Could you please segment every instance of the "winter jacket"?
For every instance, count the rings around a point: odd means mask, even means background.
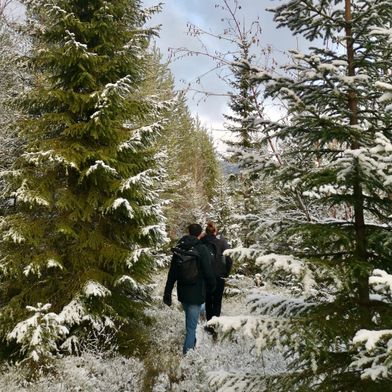
[[[208,249],[212,249],[209,244],[213,244],[213,247],[215,247],[218,255],[219,260],[212,260],[212,265],[215,277],[225,277],[229,276],[232,265],[232,259],[228,256],[224,256],[222,259],[223,252],[230,247],[227,241],[222,237],[218,237],[213,234],[207,234],[202,238],[202,243],[206,245]]]
[[[175,265],[172,260],[169,271],[164,292],[164,301],[167,303],[171,303],[171,294],[175,283],[177,282],[177,295],[178,299],[181,303],[192,304],[201,304],[205,302],[206,284],[209,290],[214,291],[216,283],[214,274],[211,267],[210,253],[197,237],[188,235],[181,238],[177,246],[187,250],[194,246],[199,255],[199,277],[195,285],[184,285],[177,281],[177,275]]]

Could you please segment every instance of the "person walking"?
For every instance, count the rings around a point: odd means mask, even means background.
[[[185,323],[186,333],[183,348],[184,356],[189,350],[194,348],[196,343],[196,330],[201,308],[206,299],[206,291],[211,292],[215,291],[216,280],[211,266],[210,253],[206,247],[200,240],[202,233],[202,227],[198,224],[190,224],[188,228],[189,235],[182,237],[177,245],[173,250],[173,255],[170,266],[164,291],[163,301],[166,305],[171,306],[172,302],[171,296],[174,285],[177,281],[177,295],[178,299],[181,303],[185,313]],[[191,275],[192,263],[196,264],[197,268],[195,278],[188,277],[185,275]],[[188,264],[188,268],[183,266]],[[185,261],[182,265],[181,261]]]
[[[213,291],[207,291],[206,296],[206,301],[205,305],[207,322],[214,316],[219,317],[221,313],[222,301],[225,284],[225,278],[229,276],[232,265],[232,261],[230,257],[222,254],[225,250],[230,248],[228,242],[222,237],[217,237],[218,231],[216,225],[212,222],[207,222],[206,233],[202,239],[202,243],[206,245],[211,254],[212,264],[216,282],[216,289]],[[212,328],[207,326],[205,328],[208,332],[212,332]]]

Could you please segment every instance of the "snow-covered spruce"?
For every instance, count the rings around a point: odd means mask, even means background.
[[[141,335],[142,303],[149,294],[144,287],[154,264],[152,253],[157,245],[166,240],[165,225],[158,189],[160,169],[153,146],[164,124],[158,117],[165,103],[142,92],[141,88],[148,71],[148,41],[154,30],[143,26],[151,14],[141,9],[141,3],[122,1],[83,3],[71,0],[26,0],[26,31],[32,38],[26,68],[33,71],[31,89],[17,97],[17,105],[23,116],[23,122],[14,121],[11,125],[27,144],[12,168],[5,173],[4,198],[16,201],[13,208],[8,210],[1,223],[0,266],[2,299],[0,311],[0,338],[6,339],[15,358],[30,357],[38,362],[59,350],[79,350],[89,332],[111,328],[115,330],[122,325],[123,343],[132,340],[130,335]],[[50,312],[44,313],[36,303],[51,304]],[[129,148],[123,148],[131,140],[139,141]]]
[[[375,268],[388,272],[391,258],[392,188],[391,134],[389,130],[391,121],[391,75],[384,70],[392,67],[389,53],[391,49],[390,32],[392,10],[388,1],[290,0],[277,5],[273,12],[278,26],[283,26],[313,42],[306,54],[294,50],[292,63],[284,68],[284,76],[251,65],[249,75],[253,83],[262,83],[268,99],[282,100],[287,107],[289,116],[281,121],[271,121],[266,118],[257,119],[263,127],[264,141],[273,138],[281,148],[278,157],[272,154],[258,166],[267,175],[271,175],[278,193],[279,210],[284,212],[283,219],[272,226],[275,230],[274,245],[249,246],[250,250],[240,263],[254,264],[261,259],[260,271],[282,286],[286,284],[301,289],[295,295],[307,294],[306,302],[313,301],[305,312],[296,313],[296,306],[285,306],[290,313],[282,340],[287,354],[292,358],[289,371],[272,378],[266,383],[275,391],[297,391],[378,390],[391,388],[388,358],[389,303],[382,303],[385,293],[376,298],[371,292],[369,284],[374,288],[378,286],[387,293],[388,281],[379,271],[372,278],[371,273]],[[290,269],[268,255],[272,252],[295,256]],[[240,324],[253,331],[255,323],[242,320]],[[261,300],[259,309],[270,312],[272,308],[265,308]]]

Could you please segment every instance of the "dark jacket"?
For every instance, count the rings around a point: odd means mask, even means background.
[[[232,265],[232,259],[228,256],[222,257],[224,251],[230,248],[230,246],[226,240],[222,237],[218,237],[213,234],[207,234],[202,238],[202,243],[206,245],[210,250],[209,244],[213,244],[216,249],[219,260],[212,260],[213,271],[216,277],[225,277],[229,276]]]
[[[209,290],[214,291],[216,283],[214,275],[211,266],[210,254],[208,250],[197,237],[188,235],[181,238],[178,246],[185,249],[189,249],[193,246],[197,251],[199,255],[199,269],[200,273],[196,284],[192,285],[182,285],[177,279],[177,275],[175,265],[172,261],[171,263],[164,292],[164,297],[171,302],[171,295],[175,282],[177,281],[177,292],[178,300],[183,303],[190,304],[201,304],[205,302],[206,284]]]

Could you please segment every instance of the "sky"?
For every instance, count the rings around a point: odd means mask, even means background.
[[[214,38],[210,35],[202,35],[199,39],[187,33],[189,23],[201,28],[209,34],[222,34],[227,27],[228,12],[222,8],[224,0],[141,0],[144,7],[154,6],[162,1],[162,10],[151,19],[150,25],[161,25],[156,44],[160,49],[163,56],[163,61],[170,60],[169,66],[175,78],[177,90],[187,90],[188,106],[193,116],[198,117],[214,139],[218,148],[224,150],[224,144],[221,140],[230,135],[224,131],[224,113],[229,113],[227,93],[230,89],[229,85],[219,77],[219,72],[214,70],[215,62],[207,56],[202,55],[181,57],[173,54],[180,48],[185,48],[196,51],[207,51],[211,53],[218,51],[223,53],[233,48],[227,41]],[[248,29],[252,22],[257,21],[261,27],[260,44],[255,47],[254,53],[257,57],[260,65],[270,64],[272,58],[282,65],[289,62],[286,52],[290,49],[301,49],[299,40],[291,34],[288,29],[277,29],[271,12],[267,12],[265,8],[273,8],[279,5],[282,0],[236,0],[241,9],[237,10],[236,17],[243,28]],[[277,106],[271,103],[266,106],[266,112],[274,121],[282,115]],[[15,0],[8,11],[18,17],[22,11]],[[268,46],[272,50],[269,59],[262,55],[262,50]],[[230,7],[234,10],[235,0],[226,0]],[[209,92],[209,96],[193,91],[198,90]],[[206,49],[202,49],[200,41],[205,45]]]
[[[170,58],[170,68],[176,80],[176,88],[180,90],[189,88],[187,95],[189,108],[192,114],[198,117],[217,142],[219,148],[221,144],[220,139],[225,138],[223,114],[229,112],[227,96],[218,95],[225,94],[231,89],[218,75],[213,69],[215,64],[213,60],[207,56],[188,56],[181,58],[173,55],[173,49],[185,48],[197,51],[202,51],[199,39],[188,34],[188,23],[193,24],[212,34],[221,34],[227,27],[227,20],[229,13],[216,5],[223,5],[223,0],[166,0],[160,13],[155,15],[150,23],[154,25],[161,25],[159,36],[156,42],[163,55],[163,60]],[[271,59],[266,58],[261,55],[262,49],[268,46],[272,49],[271,56],[280,64],[288,63],[287,50],[299,48],[299,41],[286,29],[277,29],[271,12],[267,12],[265,8],[273,8],[280,4],[281,0],[237,0],[241,8],[236,15],[243,28],[249,28],[252,22],[258,20],[262,30],[261,35],[260,45],[254,49],[261,65],[270,63]],[[213,54],[215,50],[223,52],[231,49],[226,40],[217,39],[204,34],[201,39],[209,52]],[[269,105],[267,111],[273,119],[279,117],[279,113],[276,107]],[[143,4],[147,7],[158,4],[156,0],[144,0]],[[207,91],[212,94],[208,96],[193,92],[194,89]],[[234,0],[227,0],[230,6],[234,6]]]

